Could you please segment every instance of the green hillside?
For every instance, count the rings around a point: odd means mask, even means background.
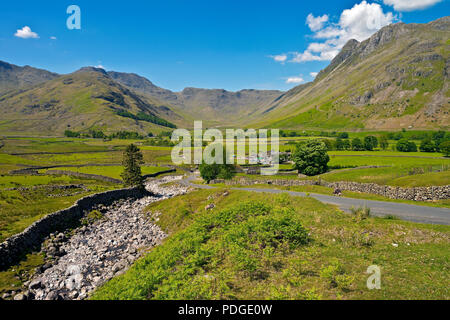
[[[292,128],[320,128],[339,129],[344,128],[397,130],[401,128],[425,128],[429,129],[448,128],[450,107],[449,100],[450,95],[449,86],[450,44],[450,16],[428,24],[407,24],[399,23],[385,27],[364,42],[353,40],[349,41],[338,56],[318,76],[314,82],[297,87],[286,93],[259,115],[258,120],[253,121],[253,125],[267,127]]]
[[[65,130],[80,132],[87,132],[94,129],[108,133],[120,131],[134,131],[145,134],[151,131],[156,132],[176,127],[172,120],[179,121],[183,119],[168,107],[163,105],[154,99],[143,97],[117,83],[109,77],[104,70],[93,68],[84,68],[78,71],[35,86],[28,90],[11,92],[0,97],[0,108],[2,115],[0,122],[0,132],[4,134],[62,135]]]

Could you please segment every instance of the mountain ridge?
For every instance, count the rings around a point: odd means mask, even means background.
[[[403,128],[447,128],[449,121],[448,115],[450,110],[449,102],[448,73],[450,62],[450,17],[445,17],[426,24],[410,24],[398,23],[384,27],[365,41],[350,40],[326,68],[321,71],[313,82],[296,87],[283,94],[276,102],[268,106],[267,111],[252,125],[259,126],[279,126],[283,128],[314,128],[327,127],[331,129],[349,128],[358,129],[378,129],[397,130]]]

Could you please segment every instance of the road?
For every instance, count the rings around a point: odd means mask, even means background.
[[[388,215],[392,215],[404,220],[421,223],[444,225],[450,225],[450,209],[434,207],[413,205],[395,202],[378,201],[349,198],[310,193],[309,196],[322,202],[328,204],[335,205],[345,212],[350,212],[351,207],[365,207],[370,208],[372,216],[382,217]],[[252,192],[277,194],[282,193],[287,193],[293,196],[307,197],[306,193],[282,190],[277,189],[261,188],[244,187],[242,188],[229,188],[232,190],[240,190]],[[214,189],[215,187],[204,185],[199,185],[192,183],[196,176],[191,176],[181,181],[185,185],[202,189]]]

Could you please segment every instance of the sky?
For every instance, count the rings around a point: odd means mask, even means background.
[[[327,66],[349,39],[364,40],[384,26],[395,22],[414,23],[426,23],[450,14],[450,0],[318,0],[314,1],[292,0],[191,0],[93,1],[77,0],[67,1],[4,0],[0,5],[0,60],[21,66],[28,65],[63,74],[70,73],[84,66],[98,66],[107,70],[136,73],[145,77],[160,87],[178,91],[186,87],[219,88],[234,91],[245,89],[266,89],[287,90],[302,83],[312,81],[318,72]],[[75,11],[66,12],[70,5],[76,5],[80,10],[80,29],[68,29],[67,21]]]

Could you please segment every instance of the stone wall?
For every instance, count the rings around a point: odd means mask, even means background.
[[[87,179],[97,180],[107,182],[118,184],[122,184],[123,182],[122,180],[100,175],[82,173],[78,172],[71,171],[57,170],[49,170],[45,173],[51,175],[65,175],[77,177]],[[169,169],[167,170],[147,175],[144,176],[144,178],[150,178],[157,177],[157,176],[169,173],[176,172],[176,169]]]
[[[45,174],[52,175],[64,175],[82,178],[84,179],[88,179],[101,181],[106,182],[118,184],[122,184],[122,180],[116,179],[110,177],[99,175],[82,173],[78,172],[61,170],[48,170]]]
[[[388,186],[384,186],[371,183],[344,182],[327,182],[323,180],[319,181],[291,179],[251,179],[240,178],[227,181],[219,180],[211,181],[211,184],[224,183],[228,185],[235,185],[250,186],[260,184],[266,184],[280,186],[296,186],[319,185],[335,189],[379,195],[392,199],[402,200],[423,201],[432,201],[450,199],[450,185],[442,186],[408,188]]]
[[[91,195],[78,200],[72,207],[52,213],[35,222],[21,233],[13,236],[0,244],[0,270],[4,270],[17,263],[27,254],[40,247],[46,237],[55,232],[60,232],[77,225],[86,211],[90,211],[94,207],[99,204],[109,205],[118,200],[128,198],[140,198],[145,196],[147,192],[138,188],[125,189],[109,191],[102,193]]]

